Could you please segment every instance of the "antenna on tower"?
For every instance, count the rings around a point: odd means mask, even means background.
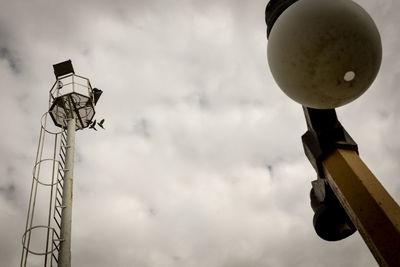
[[[20,267],[26,267],[28,262],[37,264],[42,262],[44,267],[50,266],[71,267],[71,234],[73,187],[73,179],[75,140],[75,132],[89,127],[95,115],[95,107],[103,91],[91,86],[89,79],[75,74],[71,60],[63,62],[53,65],[56,80],[49,93],[49,110],[42,117],[39,141],[34,169],[25,230],[22,240],[23,246]],[[49,116],[53,123],[49,122]]]

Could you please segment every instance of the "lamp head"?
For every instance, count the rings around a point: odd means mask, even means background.
[[[380,36],[376,26],[367,12],[351,0],[304,0],[296,1],[290,0],[291,4],[286,10],[278,12],[278,18],[272,19],[274,25],[269,25],[269,38],[267,52],[268,61],[272,75],[279,86],[290,98],[305,106],[320,109],[327,109],[339,107],[356,99],[367,90],[374,80],[380,67],[382,55],[382,48]],[[286,0],[271,0],[271,2],[289,2]],[[268,5],[266,14],[268,22]]]

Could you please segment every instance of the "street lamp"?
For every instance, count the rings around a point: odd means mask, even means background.
[[[275,19],[275,23],[268,25],[269,30],[268,53],[268,61],[273,77],[281,89],[291,98],[297,102],[308,107],[322,109],[333,108],[344,105],[357,98],[369,88],[377,74],[381,63],[382,51],[380,36],[374,22],[364,9],[352,1],[346,0],[301,0],[294,3]],[[267,11],[267,17],[275,2],[276,4],[283,1],[272,0]],[[295,2],[291,0],[283,2]]]
[[[376,26],[366,11],[350,0],[270,0],[265,11],[267,27],[268,47],[267,51],[268,61],[272,75],[279,86],[286,95],[303,106],[308,130],[302,137],[305,154],[316,171],[318,179],[312,182],[311,205],[315,213],[313,221],[316,233],[325,240],[334,241],[344,239],[358,230],[379,264],[383,266],[397,266],[400,262],[400,208],[358,156],[358,148],[356,144],[337,119],[335,108],[347,104],[362,95],[373,82],[379,70],[382,56],[382,48],[380,36]]]

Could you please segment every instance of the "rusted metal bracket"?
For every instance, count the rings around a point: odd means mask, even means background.
[[[312,182],[313,187],[310,194],[312,207],[315,212],[314,219],[314,226],[318,235],[326,240],[340,240],[351,234],[352,227],[356,227],[380,266],[397,266],[400,262],[400,207],[394,200],[359,157],[357,145],[339,122],[334,109],[320,110],[303,107],[307,123],[308,130],[302,137],[303,144],[305,153],[318,174],[318,179]],[[344,214],[341,220],[331,223]],[[337,209],[338,204],[343,211]],[[342,228],[349,225],[350,229]]]
[[[302,106],[305,114],[308,131],[302,136],[302,140],[305,153],[310,162],[317,172],[318,179],[312,182],[312,188],[310,193],[311,205],[315,213],[313,219],[314,228],[317,234],[323,239],[329,241],[337,241],[346,238],[355,232],[356,228],[349,217],[331,188],[326,179],[322,163],[325,158],[332,153],[335,149],[340,148],[358,152],[357,144],[354,141],[341,125],[337,118],[335,109],[331,109],[321,110]]]
[[[358,148],[356,143],[346,131],[338,120],[335,109],[315,109],[303,106],[303,110],[305,115],[308,130],[302,137],[303,148],[307,157],[317,173],[319,178],[325,178],[324,171],[323,172],[322,162],[324,158],[338,148],[355,151],[358,155]]]

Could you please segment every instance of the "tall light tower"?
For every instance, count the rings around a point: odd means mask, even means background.
[[[70,60],[53,65],[56,81],[51,88],[49,96],[49,110],[42,116],[39,142],[36,157],[36,162],[33,172],[33,176],[25,231],[22,239],[23,247],[20,266],[48,266],[71,267],[71,229],[72,213],[74,154],[75,146],[75,132],[89,127],[93,129],[97,121],[92,121],[95,114],[95,107],[103,91],[91,86],[89,79],[75,74],[71,61]],[[48,122],[49,115],[53,122]]]

